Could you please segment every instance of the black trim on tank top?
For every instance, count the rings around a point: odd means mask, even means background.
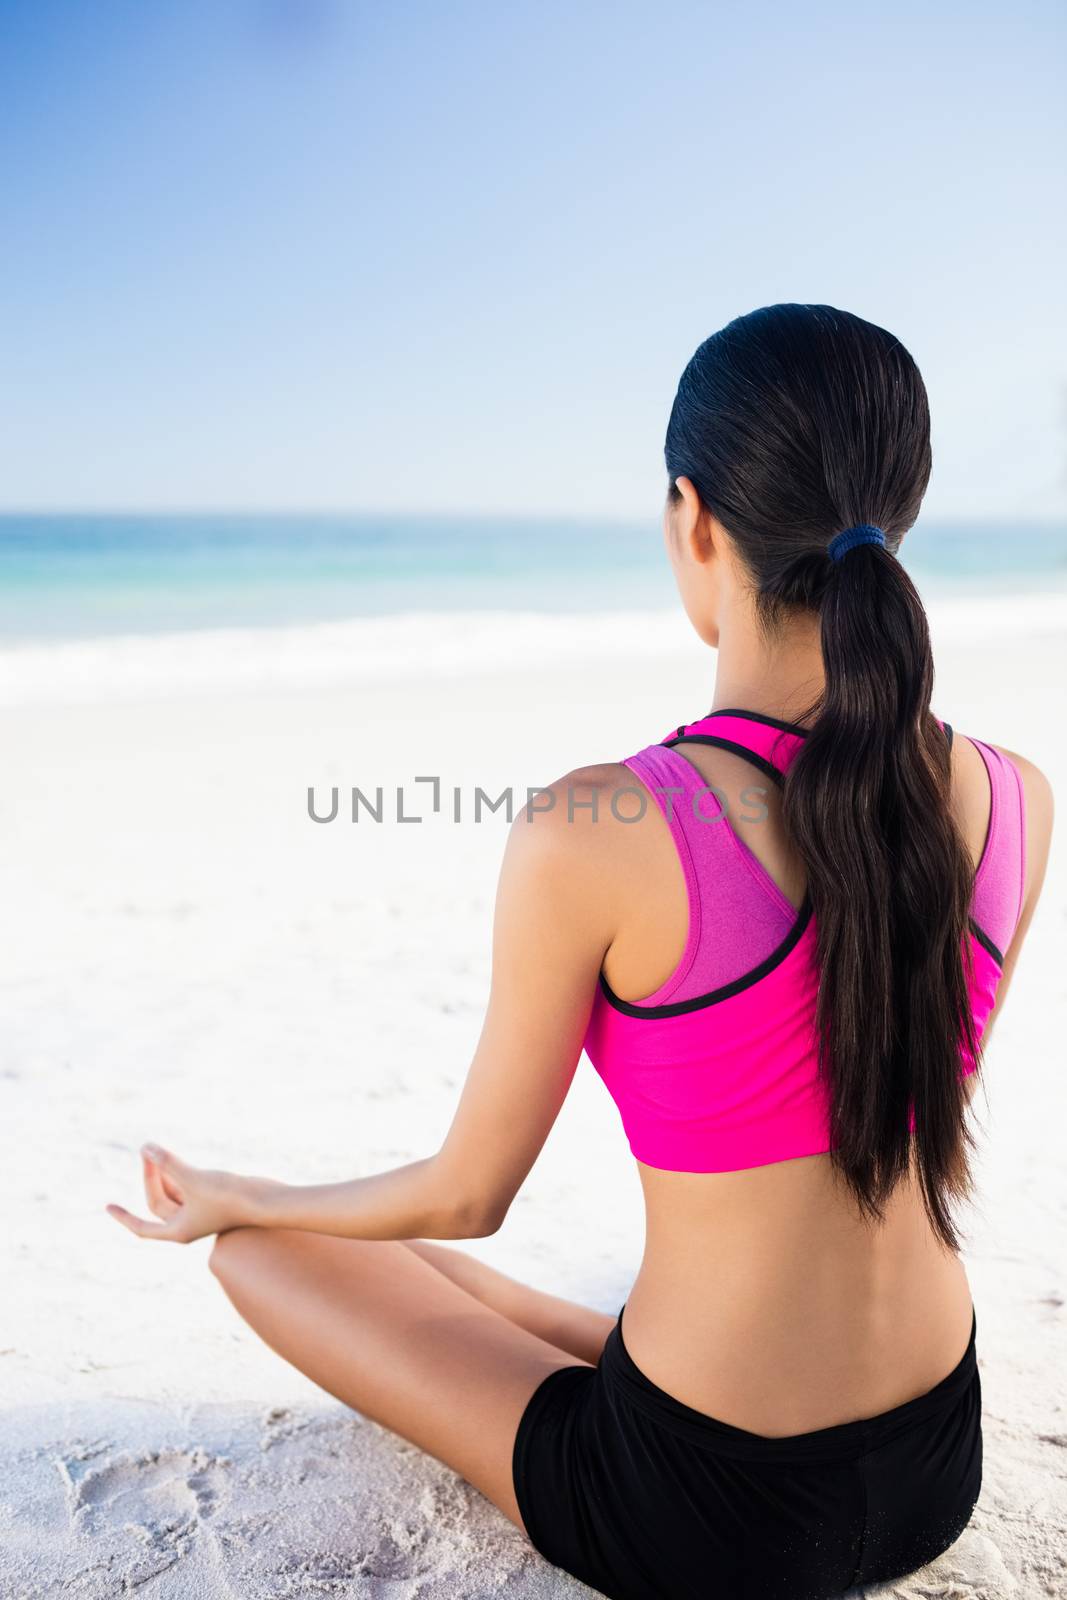
[[[728,716],[751,721],[776,728],[782,731],[805,736],[810,730],[793,723],[767,715],[736,708],[719,708],[697,719],[692,723],[683,724],[676,731],[674,738],[684,736],[686,728],[708,720],[713,717]]]
[[[722,736],[712,735],[681,735],[665,740],[662,747],[671,748],[684,743],[694,743],[722,748],[743,757],[756,766],[781,787],[783,783],[783,776],[780,770],[764,757],[738,742]]]
[[[974,918],[970,916],[969,921],[970,930],[979,943],[1002,969],[1006,958],[990,937]]]
[[[735,996],[758,982],[783,962],[796,946],[810,922],[813,908],[809,895],[805,895],[793,926],[780,945],[756,967],[740,977],[704,995],[687,1000],[651,1006],[628,1002],[615,995],[602,971],[599,977],[600,987],[607,1001],[617,1010],[628,1016],[644,1019],[656,1019],[669,1018],[705,1008]]]
[[[705,721],[715,716],[731,716],[756,722],[804,737],[812,730],[795,723],[768,715],[738,708],[720,708],[695,721]],[[941,722],[951,751],[953,741],[953,727],[946,722]],[[678,728],[675,737],[684,736],[685,728],[695,724],[683,724]]]
[[[719,708],[711,712],[707,716],[731,716],[749,720],[787,732],[805,736],[810,730],[792,722],[764,714],[737,708]]]

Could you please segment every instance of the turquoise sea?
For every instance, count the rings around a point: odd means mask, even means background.
[[[0,642],[56,641],[234,626],[251,628],[416,611],[521,611],[573,612],[660,609],[674,605],[674,589],[657,523],[443,516],[353,515],[9,515],[0,516]],[[1067,588],[1067,524],[920,522],[906,538],[903,558],[925,594],[990,594]]]

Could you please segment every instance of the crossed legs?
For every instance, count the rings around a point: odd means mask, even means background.
[[[616,1318],[526,1286],[460,1250],[430,1241],[370,1241],[342,1239],[296,1230],[241,1227],[218,1235],[211,1254],[210,1267],[238,1312],[270,1347],[330,1394],[452,1466],[523,1529],[513,1487],[510,1461],[519,1418],[533,1390],[554,1367],[595,1363]]]

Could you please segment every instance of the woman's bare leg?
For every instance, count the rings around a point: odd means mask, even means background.
[[[512,1454],[518,1421],[533,1391],[549,1373],[562,1366],[590,1365],[501,1314],[429,1262],[422,1250],[403,1242],[347,1240],[296,1230],[241,1227],[219,1234],[210,1258],[211,1267],[237,1311],[271,1348],[333,1396],[447,1463],[485,1494],[519,1527],[523,1527],[512,1481]]]
[[[519,1326],[582,1360],[596,1365],[606,1339],[617,1320],[617,1316],[592,1309],[575,1302],[529,1286],[460,1249],[433,1241],[409,1240],[404,1243],[466,1291]]]

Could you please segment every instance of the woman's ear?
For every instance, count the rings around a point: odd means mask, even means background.
[[[679,550],[699,565],[706,564],[714,554],[714,541],[710,518],[693,483],[688,477],[681,476],[674,480],[679,494],[669,502],[669,513]]]

